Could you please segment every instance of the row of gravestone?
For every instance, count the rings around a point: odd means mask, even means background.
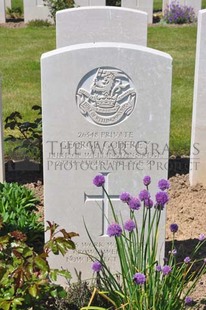
[[[47,19],[50,20],[48,7],[44,5],[43,0],[24,0],[24,20],[26,23],[32,20],[38,19],[45,20]],[[148,23],[152,23],[153,17],[153,0],[121,0],[121,6],[124,7],[145,11],[148,15]],[[75,3],[78,6],[103,6],[106,4],[106,0],[76,0]],[[182,5],[186,5],[190,6],[194,8],[196,14],[201,8],[202,0],[179,0],[178,2]],[[4,23],[6,19],[5,12],[6,8],[11,6],[11,0],[0,0],[0,23]],[[174,0],[163,0],[163,12],[167,5],[171,3]]]
[[[94,8],[81,8],[65,10],[57,13],[56,23],[57,37],[57,49],[43,55],[41,61],[43,132],[45,219],[56,222],[68,230],[77,232],[81,235],[77,239],[77,250],[94,256],[94,251],[85,231],[84,220],[97,248],[104,253],[104,257],[114,271],[119,267],[114,242],[106,234],[108,223],[112,217],[107,198],[101,188],[93,187],[92,180],[96,174],[102,173],[106,180],[105,187],[109,193],[117,213],[121,212],[123,220],[128,217],[128,209],[119,202],[120,192],[129,191],[135,197],[142,188],[142,178],[149,174],[152,178],[150,193],[154,197],[158,180],[168,176],[168,157],[172,72],[172,60],[169,55],[146,47],[147,43],[147,14],[136,10],[111,7],[96,7]],[[206,77],[206,9],[199,13],[195,83],[191,161],[195,165],[198,161],[198,169],[193,169],[190,176],[193,183],[200,181],[206,185],[206,123],[205,87]],[[91,277],[89,257],[76,252],[71,252],[65,257],[51,257],[51,264],[57,268],[66,267],[75,275],[74,269],[82,273],[83,279]],[[159,242],[160,261],[163,256],[165,237],[165,210],[163,210],[160,227]],[[139,210],[137,221],[141,226]]]
[[[45,6],[43,0],[23,0],[24,19],[25,23],[29,22],[29,21],[38,19],[43,20],[47,20],[52,21],[49,15],[49,10],[47,6]],[[5,23],[6,21],[6,9],[12,7],[12,0],[0,0],[0,23]]]
[[[159,179],[168,177],[169,136],[172,72],[172,60],[170,55],[146,47],[147,37],[147,14],[136,10],[110,7],[95,8],[82,8],[58,12],[56,20],[57,38],[57,49],[43,55],[41,61],[42,83],[42,95],[44,147],[45,219],[54,220],[62,226],[81,234],[77,241],[77,250],[61,258],[51,257],[51,264],[57,268],[66,267],[74,274],[74,270],[81,272],[84,279],[91,277],[90,259],[85,253],[91,256],[96,254],[85,231],[85,223],[96,246],[114,271],[118,269],[118,261],[114,241],[106,235],[108,224],[113,220],[108,200],[103,190],[92,186],[92,180],[96,174],[102,173],[105,177],[105,187],[109,193],[117,214],[121,213],[123,221],[129,217],[129,210],[120,203],[119,196],[121,192],[128,191],[135,197],[143,187],[142,180],[145,175],[151,175],[150,195],[154,197]],[[199,160],[201,165],[191,171],[191,182],[202,181],[206,186],[206,150],[205,146],[206,124],[205,86],[206,78],[206,10],[202,10],[199,17],[194,103],[192,154],[191,162],[195,166]],[[164,253],[165,233],[165,210],[163,210],[160,225],[158,258],[161,264]],[[137,221],[140,226],[141,209],[137,217]]]

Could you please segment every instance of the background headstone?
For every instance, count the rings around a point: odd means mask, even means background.
[[[105,259],[114,271],[118,268],[116,252],[113,239],[106,235],[107,222],[105,215],[111,222],[111,211],[108,207],[108,202],[101,189],[93,186],[92,181],[95,175],[102,173],[106,176],[106,186],[114,204],[117,213],[121,212],[123,219],[128,219],[129,215],[128,207],[118,201],[120,192],[127,191],[136,196],[143,189],[142,180],[145,175],[151,175],[152,181],[150,192],[153,198],[157,190],[157,181],[162,178],[167,178],[168,170],[168,151],[171,95],[171,57],[164,53],[144,47],[129,44],[112,42],[114,43],[90,43],[70,46],[52,51],[43,55],[41,62],[42,84],[43,132],[44,166],[45,205],[45,220],[54,221],[69,231],[79,232],[80,236],[75,239],[79,251],[95,254],[85,230],[83,219],[93,239],[98,248],[104,252]],[[91,278],[91,263],[87,256],[71,251],[64,257],[52,257],[50,261],[55,268],[67,268],[74,274],[74,268],[82,272],[82,279]],[[165,210],[161,216],[160,247],[164,251],[165,235]],[[137,219],[140,223],[141,210],[137,214]],[[77,280],[74,276],[73,281]]]
[[[75,5],[78,6],[102,6],[106,5],[106,0],[75,0]]]
[[[11,0],[5,0],[5,7],[8,8],[6,7],[11,8]]]
[[[2,111],[2,92],[1,77],[0,80],[0,181],[1,183],[5,181],[5,171],[4,158],[3,145],[4,141],[3,136],[3,128]]]
[[[90,7],[70,9],[59,11],[56,16],[56,34],[57,48],[80,43],[99,42],[120,42],[136,44],[146,46],[147,44],[147,14],[136,10],[127,9],[112,7],[108,7],[96,7],[90,8]]]
[[[0,0],[0,23],[5,23],[6,19],[5,10],[5,1],[4,0]]]
[[[32,20],[36,20],[36,19],[52,21],[52,20],[49,15],[50,15],[50,13],[48,7],[49,6],[45,6],[43,0],[24,0],[24,22],[26,23]]]
[[[121,5],[122,7],[133,8],[131,9],[136,9],[144,11],[148,14],[148,23],[152,23],[153,21],[153,0],[122,0]]]
[[[191,145],[190,162],[190,184],[194,185],[198,183],[202,183],[206,187],[206,10],[200,10],[198,18],[198,32],[197,36],[196,57],[195,77],[194,88],[193,106],[192,129]]]
[[[196,16],[198,16],[198,11],[201,10],[202,2],[202,0],[178,0],[177,3],[181,5],[185,5],[193,8],[195,12]],[[163,12],[164,14],[164,10],[168,7],[166,6],[169,5],[173,2],[175,1],[173,0],[163,0]]]

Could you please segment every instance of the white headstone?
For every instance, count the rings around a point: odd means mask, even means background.
[[[40,19],[41,20],[47,20],[52,21],[48,7],[49,6],[45,6],[43,0],[24,0],[24,22],[27,23],[32,20]]]
[[[176,2],[181,5],[185,5],[193,8],[195,12],[196,16],[198,16],[198,11],[201,10],[202,2],[202,0],[180,0],[176,1]],[[163,0],[163,14],[164,12],[164,11],[167,7],[169,5],[173,2],[175,1],[173,0]]]
[[[136,196],[143,189],[142,178],[146,175],[151,175],[153,181],[150,190],[152,197],[156,192],[158,179],[167,178],[168,153],[167,148],[169,137],[171,82],[171,58],[168,54],[136,45],[112,42],[114,43],[92,43],[69,46],[44,54],[41,61],[42,83],[43,131],[44,165],[45,203],[45,219],[56,222],[66,229],[81,234],[75,240],[79,251],[95,254],[85,230],[84,221],[97,247],[105,253],[105,259],[113,270],[118,269],[116,250],[114,244],[114,240],[106,235],[107,217],[111,222],[111,212],[106,198],[101,189],[93,186],[92,181],[95,175],[102,173],[106,176],[106,186],[113,202],[117,213],[121,212],[124,219],[129,217],[128,208],[118,201],[119,194],[125,190]],[[70,252],[63,258],[52,257],[51,264],[56,268],[61,267],[68,268],[74,276],[74,268],[82,272],[82,279],[91,277],[91,262],[87,256]],[[160,247],[164,250],[165,236],[165,210],[161,216]],[[141,211],[136,215],[139,223]]]
[[[11,0],[5,0],[5,7],[8,8],[6,7],[11,8]]]
[[[78,6],[82,7],[83,6],[102,6],[106,5],[106,0],[75,0],[75,5]]]
[[[86,7],[82,8],[68,9],[57,12],[56,17],[56,34],[57,48],[80,43],[99,42],[120,42],[136,44],[146,46],[147,44],[147,14],[136,10],[111,7]]]
[[[4,139],[3,138],[3,125],[2,114],[3,116],[2,111],[2,96],[1,91],[2,87],[1,82],[1,78],[0,80],[0,181],[1,183],[5,181],[5,169],[4,160],[3,143]]]
[[[4,0],[0,0],[0,23],[5,23],[6,19],[5,10],[5,1]]]
[[[148,23],[152,23],[153,21],[153,0],[122,0],[121,5],[123,7],[125,7],[135,9],[141,10],[147,13],[148,15]]]
[[[206,187],[206,10],[200,10],[198,18],[198,31],[197,35],[196,58],[195,77],[194,88],[193,107],[192,126],[191,149],[190,158],[190,182],[192,186],[198,183],[202,183]]]

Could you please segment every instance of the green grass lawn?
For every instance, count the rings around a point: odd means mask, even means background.
[[[196,26],[150,26],[148,34],[148,46],[169,53],[173,58],[173,72],[172,95],[171,125],[170,147],[172,154],[187,155],[189,154],[190,145],[191,125],[193,91],[194,75],[195,57],[196,35]]]
[[[162,9],[162,0],[154,0],[153,5],[153,10],[156,11],[161,11]]]
[[[16,28],[12,29],[4,28],[0,28],[0,48],[1,52],[0,63],[0,74],[2,81],[3,111],[3,119],[12,112],[16,110],[23,114],[25,120],[32,121],[31,110],[31,106],[41,103],[40,94],[40,58],[42,53],[49,51],[55,48],[55,27],[45,28]],[[173,75],[172,98],[171,129],[170,145],[171,153],[180,155],[189,154],[190,145],[191,125],[193,89],[196,37],[196,25],[188,26],[171,26],[155,25],[148,28],[148,46],[169,53],[173,58]],[[8,147],[6,147],[6,152],[9,152]]]
[[[21,7],[23,10],[23,0],[12,0],[12,8],[14,8]]]
[[[31,107],[36,104],[40,104],[40,60],[41,54],[55,48],[55,30],[53,26],[48,29],[46,28],[21,28],[17,29],[0,28],[0,48],[1,52],[0,63],[0,75],[2,79],[3,101],[3,110],[4,118],[13,111],[18,110],[24,114],[26,119],[30,118]]]

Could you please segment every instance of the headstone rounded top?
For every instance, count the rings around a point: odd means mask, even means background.
[[[125,12],[127,11],[136,14],[138,13],[146,16],[149,15],[145,12],[140,10],[129,8],[124,7],[106,6],[81,6],[83,7],[78,7],[66,9],[58,11],[57,10],[56,16],[58,16],[62,14],[69,13],[73,13],[79,11],[91,11],[96,10],[101,11],[105,10],[106,11],[110,10],[111,11],[120,11]]]
[[[120,42],[136,44],[146,46],[147,42],[147,13],[133,9],[104,6],[92,6],[88,7],[83,7],[67,9],[57,12],[56,17],[56,30],[57,48],[75,44],[97,42]]]
[[[206,14],[206,9],[202,9],[204,10],[201,10],[200,9],[199,14],[203,15],[201,14]]]

